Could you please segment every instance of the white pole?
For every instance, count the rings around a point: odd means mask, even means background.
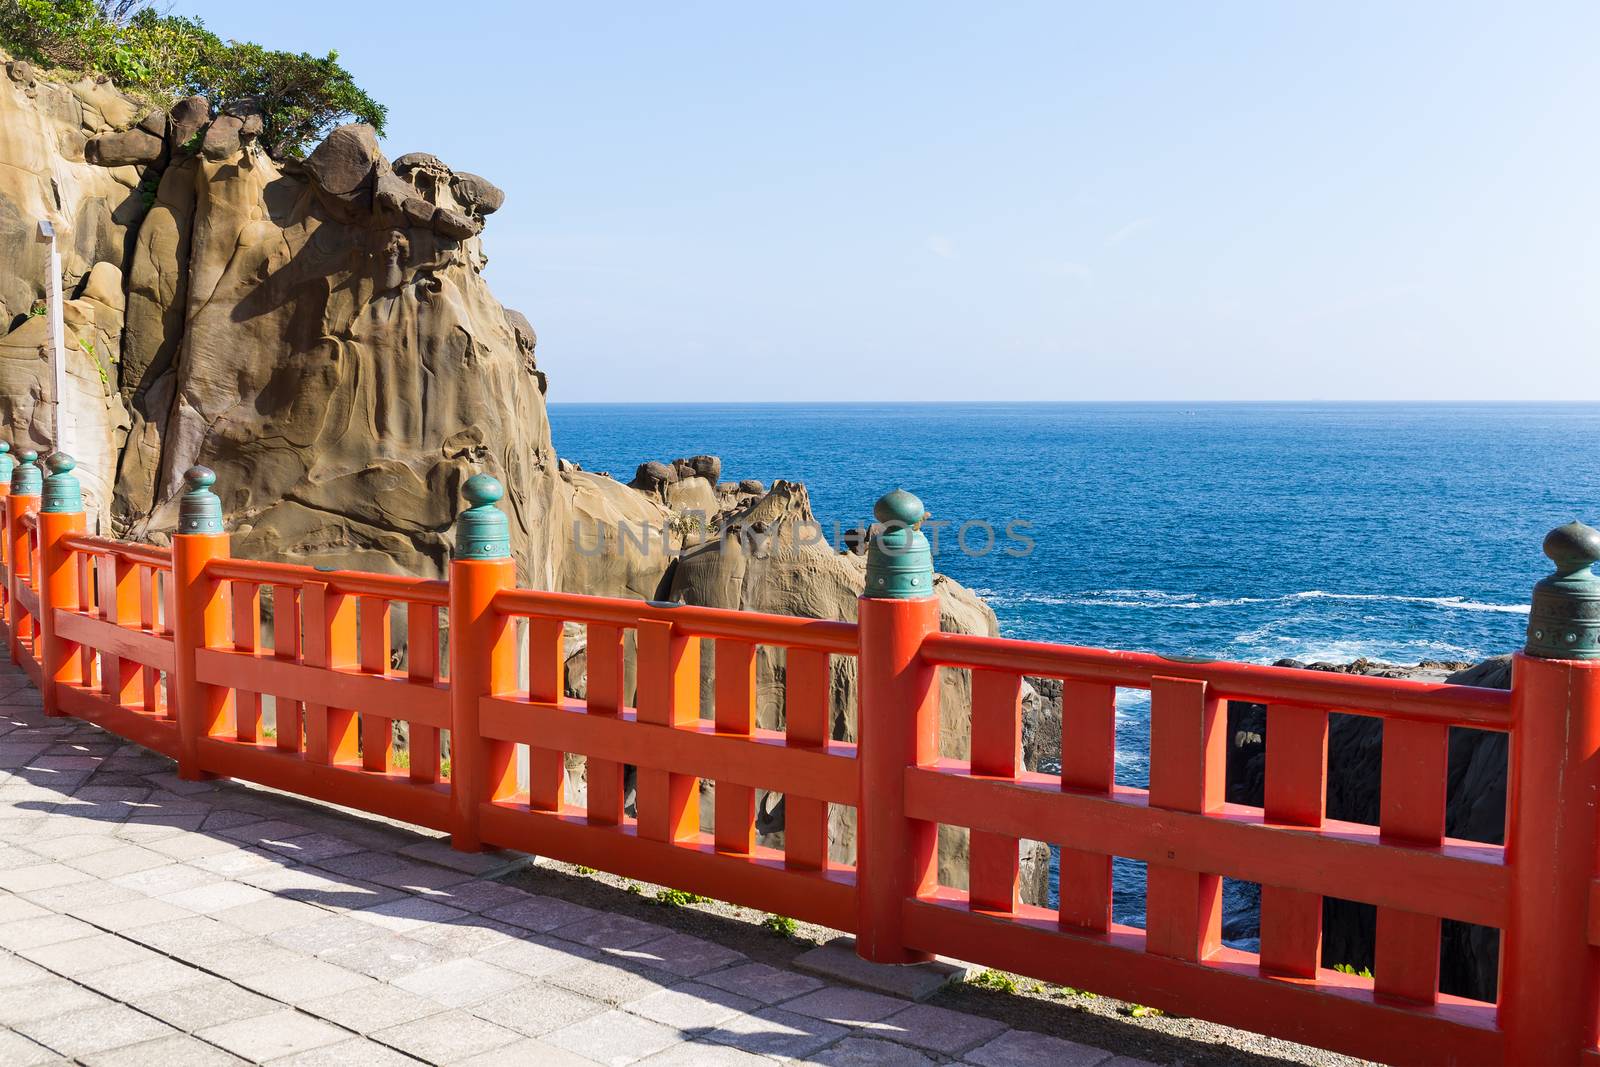
[[[49,357],[52,375],[52,451],[70,452],[68,437],[69,417],[66,401],[66,367],[61,262],[53,224],[43,220],[39,224],[39,236],[49,244],[49,266],[47,284],[47,297],[49,324]]]

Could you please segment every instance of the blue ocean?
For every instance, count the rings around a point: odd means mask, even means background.
[[[723,479],[797,480],[805,483],[823,527],[862,524],[881,493],[902,486],[918,494],[944,527],[937,567],[988,598],[1005,636],[1266,663],[1278,660],[1474,660],[1520,647],[1531,585],[1550,570],[1539,546],[1548,529],[1576,518],[1600,523],[1600,405],[1185,404],[955,403],[949,404],[860,404],[550,405],[554,442],[559,455],[628,481],[639,463],[709,452],[723,458]],[[1118,777],[1125,785],[1147,785],[1147,697],[1124,691],[1119,698]],[[1118,921],[1142,924],[1143,871],[1120,864],[1114,905]],[[1034,545],[1027,555],[1008,554],[1004,529],[1018,520]],[[985,524],[999,535],[986,554]]]

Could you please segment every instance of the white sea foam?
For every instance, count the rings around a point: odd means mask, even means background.
[[[1308,600],[1322,600],[1410,604],[1453,610],[1527,615],[1529,608],[1526,604],[1497,604],[1471,600],[1461,596],[1421,596],[1390,594],[1344,593],[1315,590],[1297,592],[1275,597],[1247,597],[1206,598],[1194,593],[1176,593],[1160,590],[1114,589],[1096,590],[1073,594],[1054,594],[1032,593],[1008,594],[981,589],[975,591],[997,606],[1041,605],[1047,606],[1104,607],[1149,610],[1195,610],[1224,608],[1255,604],[1286,603]]]

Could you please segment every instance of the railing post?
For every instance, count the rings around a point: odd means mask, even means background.
[[[939,601],[934,594],[931,551],[919,527],[926,516],[920,499],[901,489],[879,499],[873,512],[883,527],[869,544],[866,589],[859,602],[859,692],[857,730],[860,789],[857,850],[857,953],[878,963],[902,964],[927,961],[932,955],[907,947],[902,933],[905,902],[936,886],[937,825],[906,816],[905,779],[907,768],[932,762],[938,757],[938,671],[919,656],[925,636],[939,629]]]
[[[495,594],[515,585],[515,567],[510,555],[508,521],[496,504],[504,494],[500,482],[485,473],[469,477],[462,492],[471,505],[459,515],[450,573],[448,637],[451,744],[452,845],[461,851],[481,850],[480,813],[483,804],[511,795],[516,789],[515,745],[511,743],[483,739],[479,730],[481,697],[509,690],[515,683],[515,651],[511,621],[491,607]]]
[[[31,576],[32,563],[27,531],[22,524],[22,516],[37,511],[42,484],[41,472],[36,464],[37,453],[30,449],[22,452],[13,473],[6,503],[6,552],[10,564],[7,575],[7,594],[10,613],[9,653],[12,663],[21,665],[23,653],[21,643],[25,628],[32,627],[31,633],[37,633],[37,619],[29,620],[25,627],[17,593],[23,581]]]
[[[56,631],[55,611],[59,607],[77,608],[79,601],[79,574],[74,557],[61,543],[66,534],[84,531],[86,525],[79,482],[73,472],[76,463],[71,456],[57,451],[47,461],[52,473],[43,482],[42,504],[38,516],[40,579],[37,584],[39,599],[39,652],[43,685],[42,697],[46,715],[62,716],[57,687],[62,683],[76,684],[84,681],[81,658],[77,653],[77,644],[60,639]]]
[[[212,559],[230,556],[230,539],[223,529],[220,499],[210,490],[216,475],[208,468],[197,466],[185,471],[185,490],[179,500],[178,527],[172,542],[172,584],[174,667],[169,693],[175,707],[179,738],[179,776],[193,781],[204,777],[199,748],[200,738],[231,732],[229,689],[201,683],[198,679],[196,654],[199,649],[222,646],[226,642],[228,619],[220,581],[206,575],[206,564]]]
[[[5,632],[9,634],[12,621],[10,593],[10,574],[11,568],[10,539],[6,514],[6,499],[10,494],[10,484],[16,460],[9,454],[11,445],[0,440],[0,618],[4,623]]]
[[[1503,940],[1499,1002],[1507,1063],[1574,1064],[1596,1043],[1600,982],[1599,916],[1592,911],[1597,863],[1597,802],[1600,798],[1600,582],[1591,567],[1600,556],[1600,532],[1577,522],[1550,532],[1543,547],[1557,571],[1536,585],[1528,626],[1528,643],[1513,663],[1511,752],[1506,855],[1511,881],[1509,914]]]

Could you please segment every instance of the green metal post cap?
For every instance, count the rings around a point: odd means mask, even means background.
[[[9,443],[0,440],[0,480],[9,485],[15,465],[15,458],[9,455],[10,449]]]
[[[215,473],[209,468],[197,465],[188,469],[184,475],[185,489],[179,498],[178,533],[186,535],[220,534],[224,532],[220,499],[209,489],[216,481]]]
[[[36,464],[37,454],[33,449],[25,449],[18,457],[20,461],[14,469],[11,482],[11,494],[18,496],[39,496],[42,486],[42,472]]]
[[[1527,631],[1526,655],[1542,658],[1574,660],[1600,660],[1600,577],[1593,572],[1593,564],[1600,560],[1600,531],[1576,521],[1552,530],[1543,541],[1543,552],[1555,563],[1555,573],[1539,581],[1534,588]]]
[[[459,514],[456,526],[456,541],[452,558],[457,560],[497,560],[510,558],[509,525],[506,514],[495,504],[504,497],[504,488],[496,478],[484,473],[478,473],[467,479],[462,489],[463,495],[471,505]]]
[[[52,473],[43,482],[41,511],[48,513],[77,513],[84,510],[79,479],[73,474],[75,459],[64,452],[55,452],[47,461]]]
[[[933,572],[932,555],[927,538],[919,528],[927,514],[919,498],[903,489],[897,489],[878,500],[873,514],[883,526],[868,544],[865,596],[872,598],[905,599],[933,596]]]

